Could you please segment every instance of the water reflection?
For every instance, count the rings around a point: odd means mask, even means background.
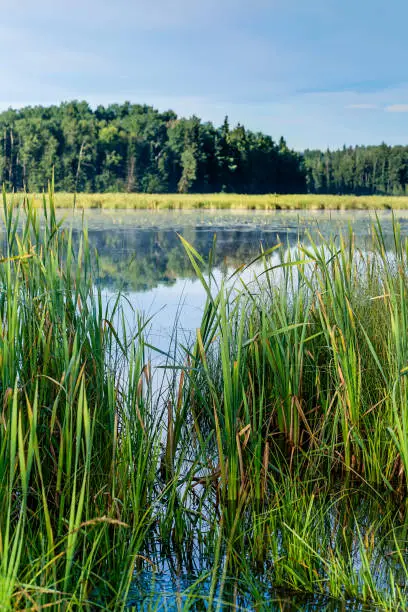
[[[346,231],[350,225],[363,244],[369,239],[371,223],[377,219],[375,214],[361,211],[343,212],[312,211],[305,213],[278,211],[269,212],[261,211],[227,212],[211,211],[200,212],[194,211],[87,211],[84,216],[85,222],[88,227],[91,246],[97,249],[99,254],[99,282],[104,288],[112,290],[122,289],[139,293],[151,290],[162,285],[174,285],[178,279],[194,279],[193,271],[179,239],[178,233],[188,240],[203,257],[207,258],[213,243],[214,233],[217,237],[215,265],[220,271],[236,267],[253,259],[259,252],[261,244],[266,250],[281,241],[293,247],[299,240],[304,241],[308,231],[315,235],[319,231],[326,236]],[[392,240],[391,224],[392,214],[387,211],[378,214],[388,241]],[[73,217],[58,213],[66,218],[66,224],[79,229],[82,223],[82,215],[78,213]],[[397,213],[404,232],[408,226],[408,210]]]
[[[200,322],[205,296],[201,283],[196,279],[177,235],[181,234],[206,258],[212,246],[213,234],[217,234],[215,273],[217,279],[221,279],[224,273],[254,258],[259,252],[260,244],[269,249],[280,241],[294,247],[299,240],[305,241],[307,230],[315,234],[320,230],[324,236],[346,230],[350,224],[362,246],[369,247],[370,227],[376,216],[365,213],[316,213],[300,217],[292,213],[229,214],[126,213],[114,217],[102,213],[86,215],[91,245],[99,251],[99,281],[107,297],[118,288],[125,288],[129,305],[124,304],[127,317],[131,321],[134,308],[154,317],[151,325],[149,341],[164,351],[168,349],[170,332],[176,329],[179,342],[186,344]],[[156,567],[154,573],[146,563],[137,574],[128,601],[128,607],[137,610],[209,610],[206,598],[213,582],[214,556],[207,547],[201,555],[196,555],[194,543],[190,551],[186,537],[185,557],[173,551],[167,557],[159,547],[143,551]],[[281,593],[273,590],[274,578],[273,567],[268,573],[239,580],[234,576],[227,576],[219,609],[274,610],[334,611],[376,609],[354,602],[350,603],[334,601],[319,595],[306,598],[294,593]],[[374,532],[371,528],[383,511],[381,503],[364,505],[359,495],[354,507],[342,502],[338,513],[324,514],[324,521],[316,525],[316,550],[320,550],[320,538],[330,546],[325,555],[344,549],[344,558],[350,558],[356,581],[363,570],[360,552],[360,547],[365,535]],[[399,562],[394,553],[395,542],[387,536],[395,522],[390,512],[390,521],[384,521],[384,528],[369,553],[371,566],[378,586],[389,590],[390,569],[399,578]],[[386,244],[393,240],[390,213],[380,215]],[[408,227],[408,214],[398,215],[404,235]],[[277,563],[291,553],[282,546],[278,551]],[[401,549],[405,547],[405,524],[401,528]],[[276,535],[278,543],[283,541],[283,532]],[[401,577],[401,588],[406,588]],[[223,573],[220,567],[217,578]]]
[[[98,282],[108,299],[117,290],[125,290],[127,301],[123,303],[131,329],[136,321],[134,309],[153,319],[148,329],[150,342],[162,350],[168,350],[170,333],[178,332],[178,341],[187,344],[199,325],[206,296],[203,287],[196,277],[178,235],[182,235],[207,260],[215,234],[217,239],[214,274],[218,280],[239,266],[249,262],[259,254],[261,246],[266,250],[281,242],[293,247],[299,240],[307,242],[308,231],[316,237],[319,231],[326,237],[353,228],[362,246],[366,246],[370,239],[370,227],[376,220],[376,214],[361,211],[345,212],[314,211],[305,213],[278,211],[269,212],[261,211],[85,211],[84,220],[88,228],[91,247],[98,250]],[[387,242],[392,242],[392,214],[386,211],[378,214]],[[72,226],[78,237],[83,220],[81,212],[69,217],[65,211],[58,214],[65,217],[66,226]],[[408,228],[408,210],[397,213],[403,232]]]
[[[259,254],[261,246],[269,248],[279,243],[279,237],[275,230],[266,231],[258,228],[245,230],[238,227],[226,228],[221,227],[208,229],[199,227],[193,228],[180,228],[179,232],[173,230],[141,229],[105,231],[89,231],[91,245],[97,248],[99,256],[99,281],[105,288],[140,292],[148,291],[161,285],[174,285],[178,279],[194,279],[194,273],[178,236],[178,232],[207,260],[213,244],[214,234],[217,238],[214,263],[216,269],[224,272],[251,260]],[[287,230],[283,238],[292,246],[298,241],[298,232]]]
[[[226,557],[222,556],[217,566],[214,562],[214,543],[211,538],[195,537],[193,541],[186,540],[181,551],[177,547],[167,556],[160,547],[159,539],[144,552],[151,561],[140,571],[135,573],[134,583],[129,594],[128,606],[136,610],[170,610],[266,610],[287,612],[298,610],[309,612],[324,610],[332,612],[380,610],[382,606],[354,600],[346,601],[341,594],[337,600],[324,595],[325,587],[323,578],[321,583],[322,589],[318,594],[303,593],[276,585],[275,572],[279,575],[279,565],[287,559],[296,567],[292,549],[286,547],[291,538],[285,538],[286,525],[280,524],[274,536],[278,544],[275,555],[268,559],[262,569],[247,565],[243,558],[238,559],[225,571]],[[391,590],[390,575],[394,577],[401,589],[405,590],[405,572],[395,551],[396,539],[403,548],[406,543],[406,517],[403,508],[396,514],[395,507],[396,501],[393,497],[382,499],[363,489],[349,490],[340,490],[337,501],[317,497],[315,501],[316,509],[320,504],[324,514],[316,512],[315,537],[308,540],[320,551],[327,547],[325,554],[328,558],[343,558],[352,579],[359,580],[365,571],[362,560],[362,552],[368,561],[376,587],[386,593]],[[300,557],[297,569],[301,571],[304,561]],[[213,588],[214,600],[211,605],[209,594]],[[399,527],[394,531],[397,522]]]

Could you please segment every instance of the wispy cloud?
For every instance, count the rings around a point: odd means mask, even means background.
[[[385,108],[386,113],[387,112],[396,113],[407,113],[408,111],[408,104],[393,104],[395,105],[390,105]]]

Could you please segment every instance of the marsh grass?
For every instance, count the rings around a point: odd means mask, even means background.
[[[140,547],[151,520],[151,490],[155,477],[159,436],[157,425],[151,424],[145,412],[143,343],[137,338],[128,338],[125,330],[120,331],[120,300],[109,307],[103,305],[101,293],[93,287],[89,246],[85,230],[78,252],[73,252],[71,235],[64,235],[56,221],[52,192],[43,208],[45,227],[40,230],[39,217],[28,199],[17,213],[4,195],[4,220],[7,236],[5,251],[0,268],[0,315],[2,326],[0,345],[2,408],[0,443],[0,510],[1,602],[4,607],[40,606],[46,602],[57,606],[68,600],[74,606],[99,593],[101,602],[123,600]],[[120,359],[126,363],[129,373],[126,389],[119,387],[117,372],[111,367]],[[17,232],[19,214],[25,217],[23,228]],[[118,557],[123,558],[120,566],[115,562]]]
[[[221,193],[211,194],[155,194],[133,193],[79,193],[75,195],[71,193],[56,192],[54,198],[56,208],[72,208],[74,204],[77,208],[92,209],[163,210],[203,209],[208,210],[214,209],[261,210],[372,210],[408,209],[408,196],[350,196],[303,194],[277,194],[255,195]],[[35,206],[42,207],[42,195],[35,195],[31,197]],[[16,193],[13,198],[16,203],[25,196]]]
[[[280,454],[279,472],[284,461],[290,472],[298,462],[327,478],[350,478],[392,490],[405,489],[408,464],[404,440],[406,431],[407,313],[407,271],[408,241],[402,241],[396,224],[394,252],[385,249],[381,226],[373,226],[372,250],[363,252],[355,247],[353,235],[327,241],[321,237],[318,244],[309,236],[307,247],[300,245],[296,250],[280,248],[280,262],[271,268],[267,252],[260,259],[264,268],[251,283],[232,297],[224,286],[214,295],[199,269],[199,258],[190,245],[186,245],[189,256],[207,291],[208,302],[194,352],[193,363],[206,374],[208,391],[201,398],[200,412],[206,414],[216,432],[221,472],[231,500],[239,497],[238,482],[242,492],[253,488],[257,498],[261,497],[260,482],[248,477],[247,469],[253,470],[257,478],[273,455]],[[218,378],[210,374],[209,359],[217,360]],[[219,339],[213,351],[214,338]]]
[[[108,303],[96,285],[97,265],[84,227],[78,247],[74,248],[72,234],[57,223],[52,187],[40,210],[26,196],[19,207],[3,193],[3,213],[6,239],[0,261],[0,606],[4,609],[123,609],[137,600],[139,576],[151,573],[152,599],[146,598],[143,609],[161,609],[165,597],[154,591],[161,566],[173,578],[177,609],[207,610],[271,606],[274,599],[308,595],[321,601],[351,602],[354,610],[369,604],[384,609],[405,609],[408,572],[406,494],[408,462],[407,370],[408,362],[408,244],[395,223],[393,249],[386,247],[380,225],[373,226],[372,250],[357,250],[352,233],[339,239],[312,241],[289,250],[284,244],[258,255],[254,280],[245,285],[239,273],[218,287],[194,246],[182,241],[194,271],[206,290],[207,301],[194,346],[177,348],[164,365],[170,382],[154,394],[151,371],[143,320],[135,314],[135,330],[132,334],[123,314],[121,294]],[[177,595],[177,581],[183,571],[193,578]]]

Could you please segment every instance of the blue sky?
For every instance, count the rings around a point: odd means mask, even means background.
[[[239,121],[252,129],[267,132],[277,139],[282,134],[295,149],[387,142],[391,144],[408,144],[408,3],[402,0],[65,0],[0,0],[2,16],[0,27],[0,63],[2,78],[0,107],[55,103],[71,99],[86,99],[93,105],[124,101],[152,104],[162,110],[171,108],[181,115],[196,115],[220,125],[226,113],[233,124]]]

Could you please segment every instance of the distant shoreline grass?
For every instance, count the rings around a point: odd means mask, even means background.
[[[192,210],[196,209],[213,210],[231,209],[242,210],[375,210],[408,209],[408,196],[342,196],[332,195],[298,194],[280,195],[276,194],[258,195],[234,194],[161,194],[121,193],[79,193],[76,197],[76,207],[86,209],[170,210]],[[73,193],[60,192],[55,194],[55,204],[57,208],[72,208],[74,197]],[[37,194],[29,197],[34,197],[34,205],[42,206],[42,194]],[[21,194],[15,194],[15,198],[20,200]]]

